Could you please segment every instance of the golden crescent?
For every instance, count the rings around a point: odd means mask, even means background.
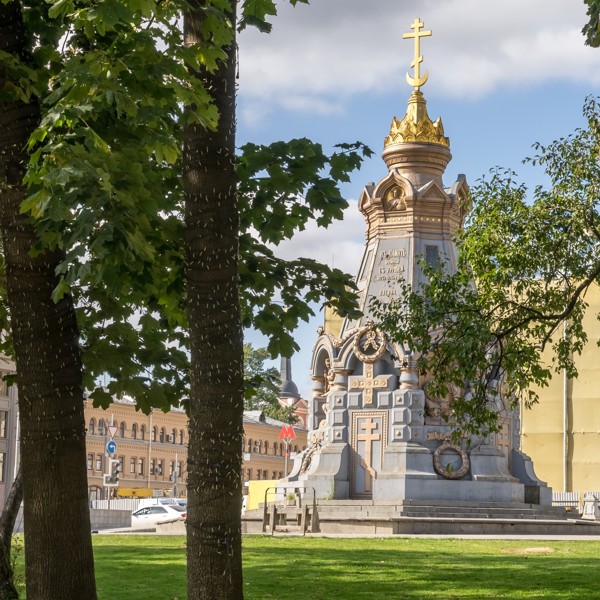
[[[428,79],[428,72],[426,72],[423,76],[416,79],[412,78],[409,73],[406,73],[406,79],[409,85],[413,86],[413,87],[417,88],[425,84]]]

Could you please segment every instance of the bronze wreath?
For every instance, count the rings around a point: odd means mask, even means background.
[[[464,452],[460,446],[447,442],[443,442],[435,451],[433,455],[433,466],[436,473],[446,479],[457,480],[465,476],[469,470],[470,466],[470,461],[468,455]],[[462,463],[459,469],[455,470],[444,467],[441,463],[441,455],[447,450],[452,450],[460,456]]]

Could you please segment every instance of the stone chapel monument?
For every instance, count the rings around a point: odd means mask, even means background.
[[[400,293],[400,276],[417,290],[424,277],[416,261],[420,255],[435,265],[444,258],[451,270],[456,265],[456,250],[452,237],[463,224],[469,187],[463,174],[448,189],[441,180],[451,157],[449,139],[445,136],[441,120],[431,121],[421,89],[429,75],[421,72],[421,38],[432,35],[417,18],[404,38],[414,38],[413,74],[406,77],[413,90],[404,119],[394,118],[382,154],[388,173],[376,184],[368,183],[360,196],[359,207],[366,220],[366,238],[364,254],[356,277],[364,316],[358,321],[341,320],[341,325],[320,328],[312,359],[313,393],[308,414],[309,446],[296,460],[288,481],[300,487],[315,488],[317,498],[391,500],[419,500],[551,504],[551,490],[536,478],[530,460],[519,451],[519,415],[507,409],[502,412],[500,432],[483,439],[472,438],[469,449],[450,442],[451,427],[446,420],[449,400],[428,397],[426,379],[416,370],[416,360],[409,350],[387,340],[375,327],[369,315],[370,298],[392,298]]]

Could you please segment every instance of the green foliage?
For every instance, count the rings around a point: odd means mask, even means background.
[[[57,270],[61,280],[52,295],[56,301],[69,292],[75,299],[82,344],[86,387],[97,405],[106,406],[113,395],[133,395],[141,409],[165,408],[185,400],[188,374],[183,251],[182,126],[192,121],[210,129],[216,126],[219,115],[199,77],[190,77],[190,70],[214,70],[225,55],[222,49],[233,40],[233,24],[225,17],[230,0],[212,0],[203,6],[202,30],[196,44],[183,46],[181,29],[174,25],[186,5],[147,1],[32,0],[23,13],[31,33],[31,56],[4,62],[8,73],[2,93],[12,99],[40,98],[43,120],[28,142],[31,158],[25,180],[30,192],[21,209],[35,221],[39,234],[38,252],[58,248],[66,257]],[[303,139],[263,146],[246,145],[240,152],[238,174],[242,222],[240,254],[244,324],[268,334],[270,355],[290,355],[296,347],[291,333],[298,323],[312,316],[311,303],[325,299],[345,314],[356,310],[356,303],[346,290],[354,287],[348,275],[308,259],[285,261],[276,256],[273,247],[314,218],[323,226],[340,217],[346,204],[337,187],[370,151],[359,144],[342,145],[328,157],[319,145]],[[240,26],[259,25],[276,12],[272,0],[248,0],[242,4],[243,17]],[[1,326],[8,325],[8,314],[0,307]],[[278,298],[288,306],[285,314],[272,298]],[[101,375],[108,383],[106,389],[97,383]]]
[[[238,25],[238,30],[241,31],[249,26],[253,26],[263,33],[269,33],[273,26],[267,21],[267,17],[277,15],[277,8],[274,0],[246,0],[242,3],[241,14]],[[308,0],[290,0],[290,4],[295,5],[299,3],[303,3],[308,4]]]
[[[587,6],[587,14],[589,18],[588,22],[584,27],[582,31],[586,39],[586,44],[595,47],[600,47],[600,0],[583,0]]]
[[[496,170],[472,189],[473,209],[457,242],[460,257],[456,274],[444,269],[435,270],[420,263],[429,280],[419,291],[405,288],[401,298],[389,303],[377,303],[376,312],[382,328],[396,341],[406,343],[418,357],[419,368],[433,378],[429,390],[435,396],[444,397],[453,386],[464,392],[453,404],[453,415],[459,428],[470,433],[497,428],[497,415],[521,399],[528,405],[538,400],[530,386],[546,386],[553,371],[564,369],[570,377],[576,377],[575,359],[588,339],[581,323],[586,309],[585,292],[591,285],[600,283],[600,166],[598,159],[600,144],[600,107],[595,99],[588,97],[583,110],[590,126],[547,146],[536,145],[537,154],[527,161],[543,167],[550,182],[548,188],[538,186],[529,197],[525,186],[517,184],[512,173]],[[553,350],[549,362],[542,354],[547,346]]]
[[[280,355],[289,357],[298,347],[291,334],[301,320],[307,321],[313,314],[310,303],[323,301],[334,306],[341,315],[355,316],[358,309],[354,293],[356,288],[350,276],[337,269],[333,269],[314,260],[303,258],[287,261],[277,257],[272,247],[293,236],[295,232],[303,230],[310,219],[325,227],[335,218],[341,218],[348,203],[341,197],[338,184],[349,180],[349,174],[360,165],[363,158],[372,155],[371,150],[360,143],[338,145],[332,155],[326,155],[320,145],[303,138],[264,146],[248,144],[242,147],[237,169],[239,184],[240,226],[240,279],[242,291],[242,319],[245,327],[254,327],[269,337],[268,349],[272,357]]]

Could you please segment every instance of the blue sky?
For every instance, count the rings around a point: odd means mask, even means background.
[[[281,1],[269,36],[252,30],[241,33],[238,115],[238,144],[250,141],[261,143],[306,136],[330,149],[335,143],[362,140],[376,153],[342,190],[351,204],[344,219],[327,230],[311,227],[278,250],[286,257],[306,256],[316,258],[355,274],[362,256],[365,226],[355,202],[367,182],[380,180],[387,172],[380,154],[393,117],[403,118],[411,90],[404,78],[413,57],[413,41],[401,39],[417,16],[434,35],[422,40],[423,70],[429,71],[429,80],[422,89],[431,119],[441,117],[454,154],[443,181],[449,187],[461,172],[471,184],[495,166],[512,168],[529,187],[543,181],[541,173],[521,163],[534,142],[548,143],[584,125],[582,106],[587,95],[600,96],[600,49],[587,48],[580,32],[586,20],[584,0],[401,0],[312,0],[311,4],[292,7]],[[318,326],[324,320],[322,311],[314,319],[295,333],[302,350],[293,357],[293,377],[304,397],[310,398],[310,357]],[[259,336],[250,331],[245,338],[257,347],[266,344]]]

